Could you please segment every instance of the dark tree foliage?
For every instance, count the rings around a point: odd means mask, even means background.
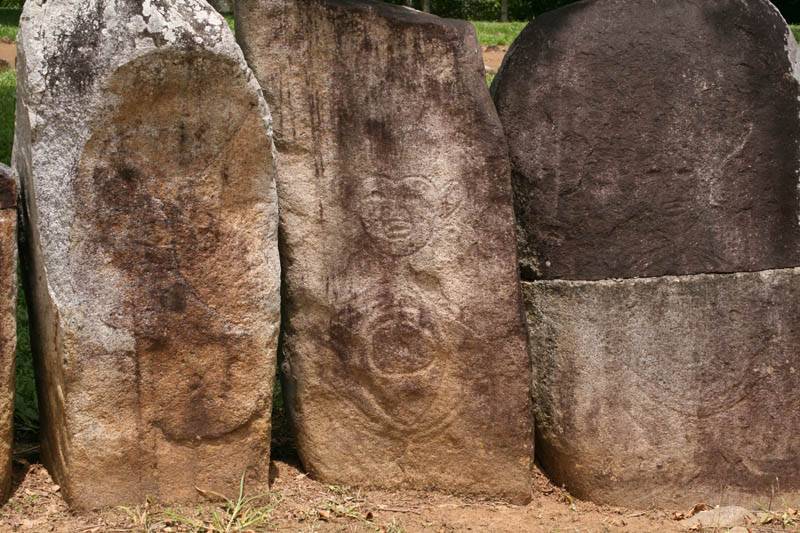
[[[773,2],[780,10],[786,20],[790,23],[796,23],[800,22],[800,0],[774,0]]]

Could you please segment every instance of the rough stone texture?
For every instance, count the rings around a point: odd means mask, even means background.
[[[752,512],[747,509],[736,506],[725,506],[703,511],[691,517],[681,521],[681,525],[692,531],[703,530],[707,529],[728,531],[730,529],[748,525],[755,522],[756,518]]]
[[[45,461],[70,504],[80,508],[140,502],[148,495],[171,502],[199,499],[196,487],[231,494],[246,471],[248,481],[265,480],[268,473],[271,398],[279,327],[279,261],[277,251],[277,206],[268,109],[224,19],[203,0],[88,0],[82,3],[30,0],[25,5],[20,36],[18,106],[14,161],[25,196],[28,272],[41,396]]]
[[[493,85],[493,93],[511,148],[523,278],[528,279],[589,279],[751,271],[800,265],[800,236],[797,177],[799,169],[800,105],[795,63],[796,43],[780,14],[767,0],[662,0],[586,0],[538,17],[528,26],[511,49]]]
[[[524,283],[534,368],[534,401],[537,424],[537,455],[546,472],[575,495],[603,503],[642,508],[652,505],[688,507],[698,502],[722,502],[748,506],[771,499],[796,506],[800,499],[800,360],[800,268],[751,273],[722,274],[611,281],[543,281]]]
[[[16,188],[7,167],[0,163],[0,501],[4,502],[8,496],[11,488],[12,472],[14,389],[14,378],[16,343],[17,256],[17,235]]]
[[[471,26],[372,1],[300,0],[238,0],[237,33],[248,61],[264,86],[275,120],[284,273],[284,372],[288,406],[294,420],[301,460],[313,475],[330,482],[365,486],[430,488],[469,493],[484,493],[524,502],[530,498],[529,473],[532,443],[529,410],[529,366],[516,270],[509,164],[501,128],[483,79],[479,48]]]

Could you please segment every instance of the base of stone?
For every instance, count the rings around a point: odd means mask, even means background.
[[[602,281],[541,281],[524,283],[534,373],[533,392],[537,423],[537,457],[552,479],[579,497],[607,504],[640,507],[690,506],[697,503],[751,506],[780,500],[785,505],[798,505],[800,496],[800,268],[754,272]]]

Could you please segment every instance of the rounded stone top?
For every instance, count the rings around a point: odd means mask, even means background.
[[[647,2],[630,0],[586,0],[543,15],[532,22],[514,44],[493,86],[493,95],[509,141],[513,165],[522,273],[526,279],[599,279],[751,271],[800,266],[798,175],[800,171],[800,95],[795,58],[798,48],[781,14],[766,0],[744,2],[740,0]]]

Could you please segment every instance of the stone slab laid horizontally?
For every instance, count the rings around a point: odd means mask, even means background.
[[[325,0],[237,0],[236,9],[237,36],[275,115],[284,276],[284,381],[288,408],[296,428],[298,452],[309,473],[329,483],[392,488],[405,487],[483,494],[519,501],[529,501],[532,446],[529,394],[529,366],[516,269],[509,161],[502,130],[484,82],[480,50],[472,26],[377,2]]]
[[[579,497],[640,508],[666,503],[688,506],[707,501],[733,502],[754,507],[775,490],[789,506],[800,501],[800,443],[797,438],[800,425],[800,322],[800,268],[761,272],[597,281],[541,281],[524,283],[534,370],[534,392],[538,425],[537,454],[551,476]]]
[[[171,502],[203,499],[198,489],[234,496],[244,475],[247,486],[268,478],[271,406],[279,325],[279,262],[277,250],[277,204],[268,108],[224,19],[203,0],[50,2],[29,0],[23,12],[19,42],[17,125],[13,160],[25,197],[28,283],[33,325],[32,340],[40,374],[44,460],[70,505],[80,508],[137,503],[148,497]]]
[[[12,481],[13,425],[14,401],[14,377],[16,350],[16,312],[17,290],[17,196],[15,184],[7,167],[0,165],[0,501],[4,502],[10,493]]]
[[[794,37],[777,9],[767,0],[672,1],[584,0],[535,18],[513,45],[491,88],[510,145],[520,258],[530,328],[537,457],[551,478],[580,498],[621,506],[689,507],[697,503],[751,505],[779,499],[786,504],[800,495],[800,330],[798,323],[800,244],[798,177],[800,173],[800,90]]]

